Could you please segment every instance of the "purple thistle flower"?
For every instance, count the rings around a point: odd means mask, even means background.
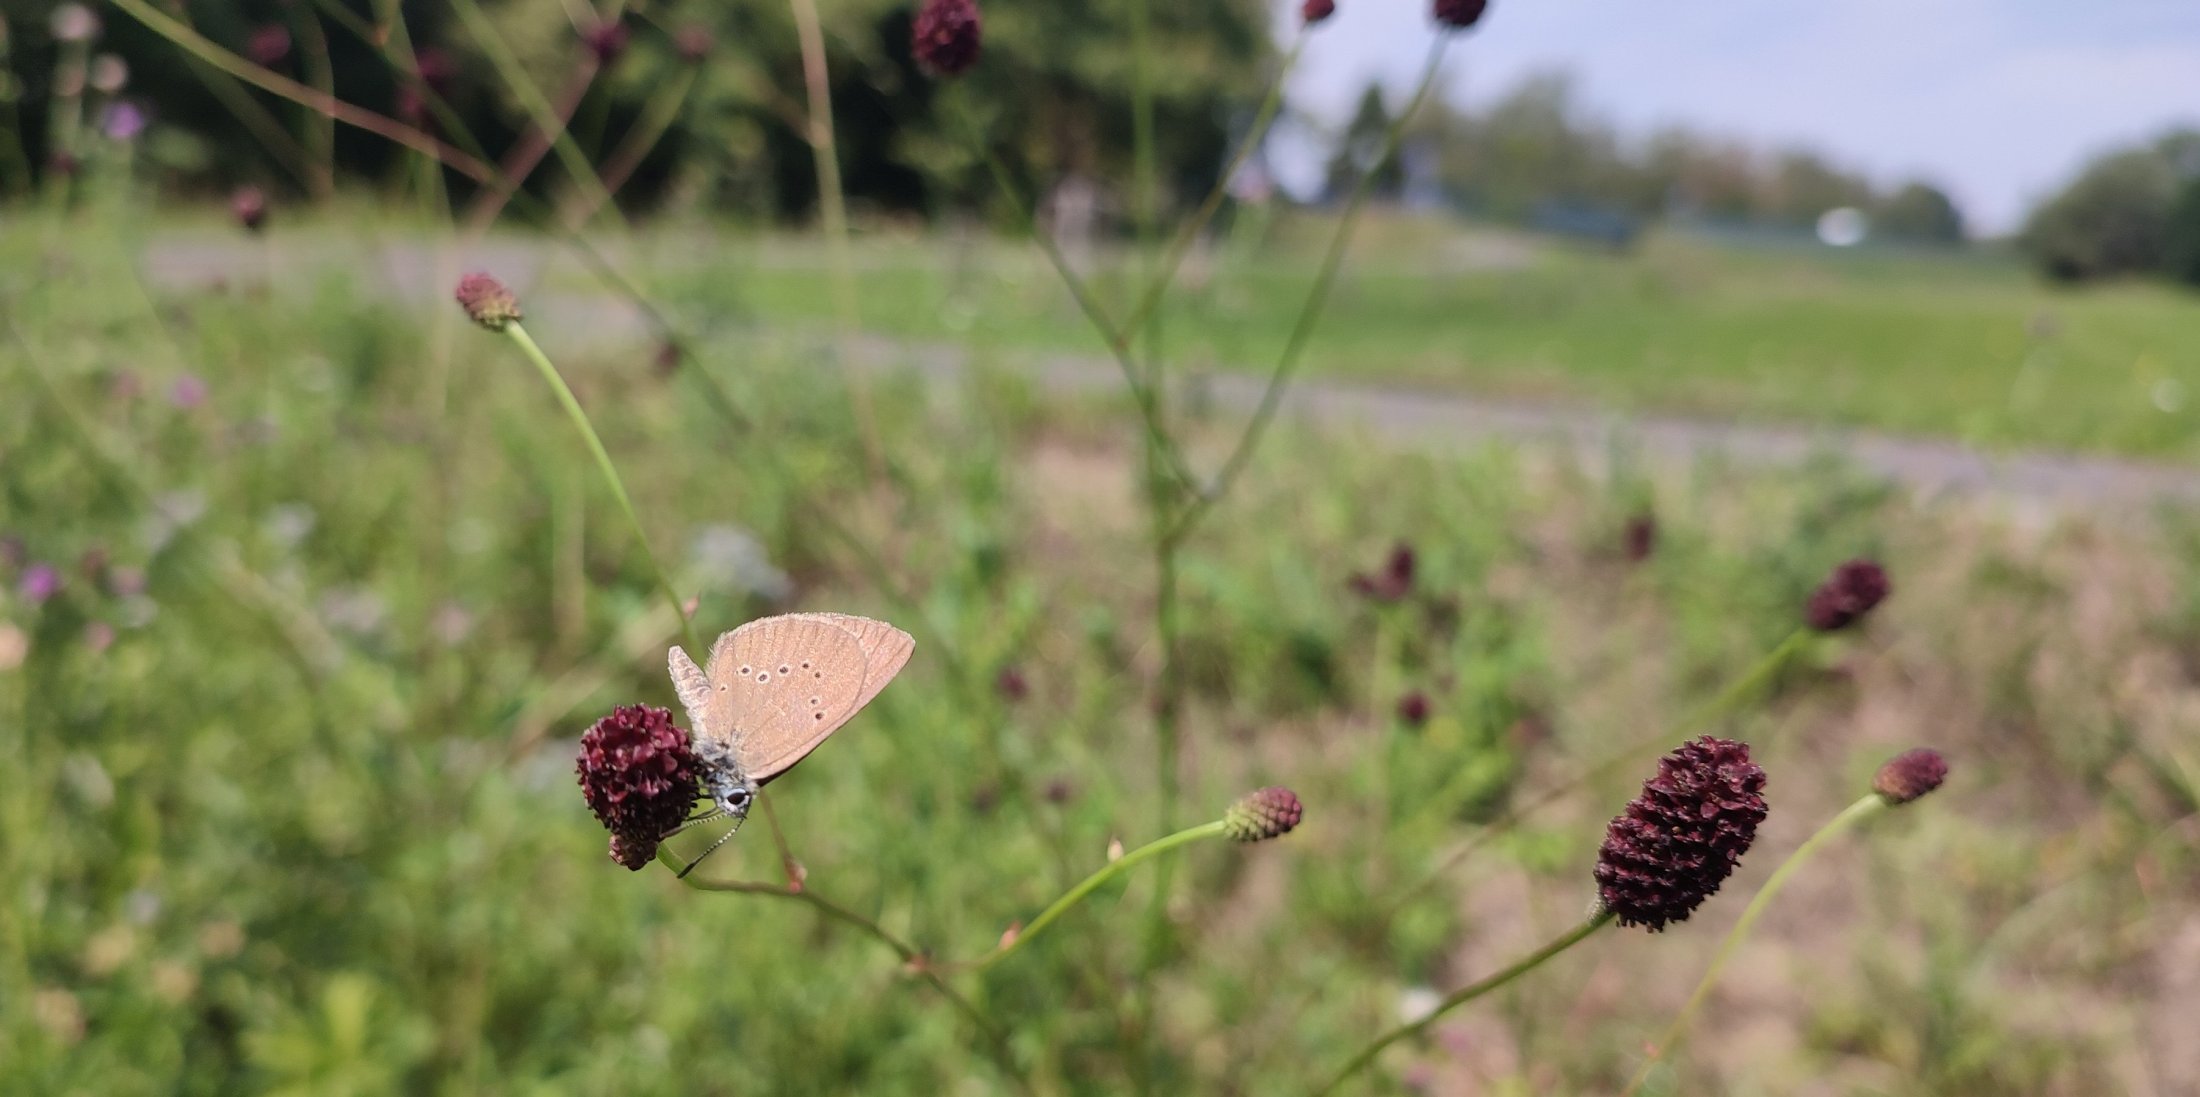
[[[1333,16],[1336,6],[1334,0],[1305,0],[1301,13],[1303,22],[1309,26],[1319,23]]]

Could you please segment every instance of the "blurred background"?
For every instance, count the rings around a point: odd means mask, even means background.
[[[1897,751],[1931,745],[1954,765],[1948,788],[1831,845],[1772,907],[1644,1094],[2200,1094],[2200,893],[2200,487],[2200,8],[2181,0],[2063,4],[1869,0],[1808,11],[1721,2],[1668,11],[1581,2],[1493,5],[1471,30],[1439,28],[1424,2],[1351,0],[1311,27],[1298,0],[983,0],[983,54],[953,76],[912,57],[912,0],[0,0],[0,1021],[0,1091],[11,1093],[1239,1093],[1309,1090],[1363,1044],[1578,920],[1605,823],[1686,733],[1747,739],[1770,776],[1771,819],[1723,894],[1663,935],[1612,930],[1387,1052],[1347,1092],[1617,1094],[1680,1008],[1752,892]],[[902,679],[770,795],[777,827],[752,824],[702,875],[807,888],[940,963],[960,1005],[880,939],[784,894],[714,894],[615,866],[573,783],[577,737],[616,704],[674,705],[662,654],[679,632],[651,554],[707,635],[773,611],[835,609],[894,620],[919,640]],[[1308,821],[1273,844],[1200,844],[1113,882],[998,966],[954,972],[1119,851],[1208,818],[1264,784],[1296,789]],[[634,496],[638,531],[520,349],[469,324],[449,292],[477,269],[509,284]],[[1887,566],[1895,595],[1855,630],[1801,631],[1803,604],[1832,566],[1862,556]]]

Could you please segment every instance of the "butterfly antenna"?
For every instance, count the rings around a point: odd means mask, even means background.
[[[689,863],[678,873],[676,878],[683,879],[702,863],[706,858],[728,842],[738,833],[742,820],[737,819],[733,827]]]
[[[713,808],[691,816],[678,825],[667,831],[660,837],[660,841],[681,833],[699,824],[720,818],[727,814],[723,809]]]

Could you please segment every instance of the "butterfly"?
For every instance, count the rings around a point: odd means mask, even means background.
[[[731,816],[736,826],[684,869],[683,876],[738,832],[762,786],[793,767],[874,699],[906,664],[915,649],[911,635],[887,623],[857,616],[827,613],[801,613],[757,619],[721,635],[711,647],[706,667],[701,667],[679,646],[670,647],[667,660],[675,690],[687,712],[710,808],[687,821],[687,826]]]

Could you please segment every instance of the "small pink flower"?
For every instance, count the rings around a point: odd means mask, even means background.
[[[62,586],[62,577],[59,571],[50,564],[42,562],[30,565],[23,573],[18,585],[18,594],[32,605],[42,604],[58,593]]]
[[[180,409],[189,410],[198,408],[206,402],[208,395],[208,388],[203,380],[194,375],[187,374],[174,381],[170,389],[169,396],[171,404]]]
[[[247,40],[244,54],[257,65],[264,68],[273,68],[283,63],[288,57],[292,48],[292,39],[288,29],[279,24],[265,24],[254,30]]]

